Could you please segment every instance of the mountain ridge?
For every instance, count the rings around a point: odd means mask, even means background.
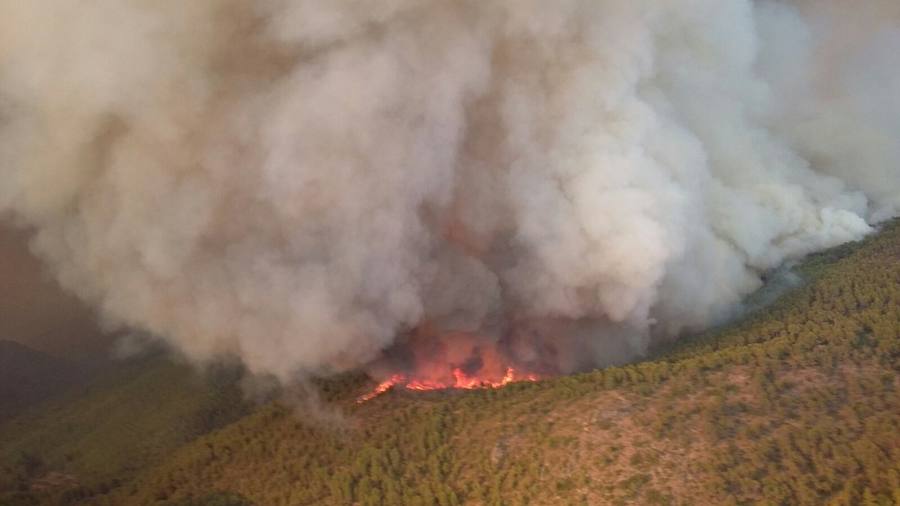
[[[154,505],[375,505],[708,504],[891,505],[900,499],[900,328],[900,225],[895,220],[864,241],[812,256],[796,267],[805,282],[765,308],[731,324],[679,342],[641,362],[532,383],[516,383],[501,389],[427,393],[389,392],[359,406],[354,400],[371,385],[357,374],[317,382],[319,404],[273,400],[240,412],[164,445],[137,470],[102,474],[81,460],[45,459],[46,470],[72,471],[79,481],[78,487],[26,494],[11,504]],[[146,382],[149,398],[168,398],[198,377],[176,367]],[[18,450],[28,450],[29,424],[0,426],[0,438],[19,438]],[[197,410],[188,406],[141,429],[147,434]],[[7,450],[0,457],[21,478],[7,488],[32,483]],[[184,395],[184,404],[195,406],[194,396],[204,396],[204,387]],[[208,404],[227,411],[237,397],[226,397],[223,404]],[[86,405],[84,400],[73,399],[71,410]],[[101,444],[94,439],[83,450]]]
[[[0,339],[0,421],[11,417],[28,407],[54,395],[85,378],[87,373],[74,364],[64,360],[36,350],[15,341]]]

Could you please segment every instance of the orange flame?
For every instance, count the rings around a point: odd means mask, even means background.
[[[381,383],[372,391],[357,398],[357,403],[363,403],[384,393],[391,389],[397,384],[403,381],[405,377],[402,375],[396,374],[389,379]]]
[[[372,391],[357,398],[357,403],[363,403],[376,397],[390,390],[396,386],[400,385],[409,390],[422,391],[450,389],[480,389],[499,388],[514,382],[528,381],[533,382],[539,379],[537,375],[520,373],[509,366],[501,379],[492,381],[488,379],[468,375],[461,368],[455,368],[452,372],[455,380],[451,383],[429,380],[408,379],[404,374],[396,374],[379,384]]]

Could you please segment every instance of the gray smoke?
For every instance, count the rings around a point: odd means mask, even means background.
[[[518,358],[533,362],[544,346],[556,347],[559,369],[575,368],[585,359],[558,352],[562,342],[591,351],[589,362],[602,363],[642,353],[650,341],[709,326],[760,285],[760,273],[807,253],[860,238],[900,207],[900,4],[892,1],[608,0],[259,0],[28,0],[0,0],[0,210],[34,232],[32,247],[53,269],[62,285],[99,309],[107,323],[152,332],[198,360],[236,354],[253,371],[288,377],[296,373],[319,374],[355,367],[375,359],[399,337],[427,324],[435,336],[465,333],[495,341],[515,332],[532,337]]]

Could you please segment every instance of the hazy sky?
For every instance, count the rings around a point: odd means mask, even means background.
[[[73,297],[65,294],[30,253],[26,244],[27,234],[13,229],[9,225],[0,223],[0,284],[3,288],[0,292],[0,339],[17,341],[37,349],[66,357],[92,355],[105,352],[109,338],[102,335],[94,321],[94,315]]]

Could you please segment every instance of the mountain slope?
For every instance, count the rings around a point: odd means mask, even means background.
[[[198,375],[185,366],[175,364],[158,355],[124,363],[91,383],[31,409],[0,426],[0,505],[57,502],[39,491],[36,499],[29,489],[46,487],[51,493],[66,492],[74,498],[96,491],[106,491],[127,480],[137,472],[160,461],[176,449],[201,434],[239,418],[247,409],[235,382],[236,372],[223,368]],[[58,486],[43,483],[54,473],[68,477]]]
[[[84,378],[85,374],[72,364],[32,349],[12,341],[0,340],[0,421],[9,418],[27,406],[41,401]]]
[[[327,505],[700,504],[900,505],[900,288],[900,227],[896,222],[860,244],[845,246],[810,258],[796,270],[805,282],[769,307],[754,312],[744,320],[661,349],[646,362],[495,390],[425,393],[391,392],[359,406],[353,399],[368,386],[355,376],[324,383],[322,404],[315,408],[271,403],[230,424],[166,450],[110,487],[97,487],[89,470],[82,470],[82,486],[28,495],[36,502],[105,505],[323,504]],[[19,448],[31,448],[24,424],[0,430],[0,438],[14,438]],[[168,419],[154,421],[141,430],[167,427]],[[84,410],[83,401],[74,399],[66,409]],[[55,462],[53,469],[70,469],[66,462]],[[110,403],[112,414],[127,409]],[[177,390],[179,383],[171,381],[164,388]]]

